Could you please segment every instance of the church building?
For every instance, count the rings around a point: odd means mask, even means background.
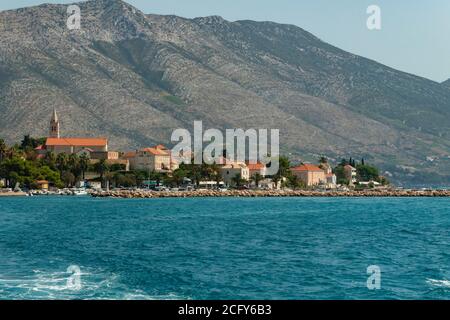
[[[84,138],[62,137],[60,135],[60,124],[56,110],[54,110],[50,121],[49,136],[47,139],[43,148],[47,152],[52,152],[57,155],[61,153],[70,154],[85,152],[91,153],[106,159],[113,157],[119,158],[116,153],[109,155],[108,148],[108,140],[105,138]]]

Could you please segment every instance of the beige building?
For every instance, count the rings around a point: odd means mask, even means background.
[[[357,182],[357,178],[356,180],[357,174],[357,170],[353,167],[351,165],[348,165],[344,166],[344,171],[346,179],[348,180],[350,185],[352,185]]]
[[[337,187],[337,178],[335,174],[333,174],[331,165],[328,163],[321,163],[319,166],[320,169],[324,170],[325,174],[325,181],[326,179],[325,187],[329,189],[333,189]]]
[[[50,138],[50,137],[46,139],[45,148],[47,152],[52,152],[56,155],[60,153],[72,154],[81,152],[84,150],[88,149],[94,152],[108,152],[108,144],[106,138]]]
[[[130,163],[130,168],[133,170],[141,170],[161,172],[167,172],[171,170],[171,157],[169,151],[158,146],[155,147],[141,149],[134,152],[126,153],[123,157],[128,159]]]
[[[249,176],[252,177],[256,175],[257,173],[261,175],[264,178],[266,175],[266,167],[264,164],[257,162],[259,163],[247,163],[247,166],[249,170]]]
[[[307,186],[316,186],[320,184],[325,184],[327,180],[326,178],[325,171],[315,165],[309,164],[302,164],[302,165],[290,169],[292,174],[296,176]]]
[[[234,184],[233,183],[233,178],[237,176],[238,175],[240,175],[242,179],[248,181],[250,177],[250,173],[249,169],[245,163],[243,162],[231,162],[233,163],[228,163],[224,165],[220,168],[221,175],[224,183],[229,186]]]

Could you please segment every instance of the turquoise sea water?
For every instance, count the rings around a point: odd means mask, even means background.
[[[34,197],[30,198],[0,198],[0,299],[370,299],[450,299],[450,199],[415,198],[411,199],[385,198],[307,198],[251,199],[247,198],[157,199],[95,199],[88,197]],[[368,265],[378,265],[381,269],[381,290],[367,290]],[[80,288],[75,288],[66,282],[72,275],[66,268],[74,265],[80,268]]]

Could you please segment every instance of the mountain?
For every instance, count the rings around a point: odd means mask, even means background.
[[[442,85],[446,86],[450,88],[450,79],[447,80],[443,82],[442,81]]]
[[[0,135],[10,142],[19,140],[25,133],[45,137],[51,110],[57,108],[62,124],[62,134],[68,136],[109,136],[111,147],[127,150],[168,141],[174,128],[192,129],[194,120],[203,120],[204,128],[280,128],[281,151],[298,160],[311,161],[324,154],[337,161],[343,157],[363,158],[381,167],[392,180],[399,183],[448,183],[450,176],[450,90],[444,85],[393,69],[329,45],[299,27],[268,22],[243,21],[229,22],[217,16],[188,19],[175,16],[148,15],[120,0],[95,0],[81,3],[81,30],[67,30],[67,5],[47,5],[0,12]]]

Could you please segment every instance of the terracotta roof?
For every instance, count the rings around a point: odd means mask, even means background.
[[[247,165],[250,171],[251,170],[261,170],[265,168],[265,165],[261,163],[247,163]]]
[[[141,151],[150,153],[154,155],[169,156],[169,155],[166,151],[156,148],[146,148],[139,150]]]
[[[344,168],[346,168],[354,170],[356,169],[352,166],[347,164],[347,166],[346,164]]]
[[[105,138],[47,138],[45,146],[106,146],[107,144],[107,139]]]
[[[44,145],[40,145],[38,146],[33,150],[44,150],[45,148],[45,146]]]
[[[289,170],[294,171],[311,171],[318,172],[323,171],[321,172],[325,171],[323,170],[317,166],[312,164],[304,164],[297,167],[292,168]]]
[[[154,147],[157,149],[164,150],[168,150],[164,145],[160,144]]]
[[[132,152],[127,152],[123,154],[121,158],[128,159],[128,158],[132,158],[136,156],[136,152],[134,151],[130,151]]]

